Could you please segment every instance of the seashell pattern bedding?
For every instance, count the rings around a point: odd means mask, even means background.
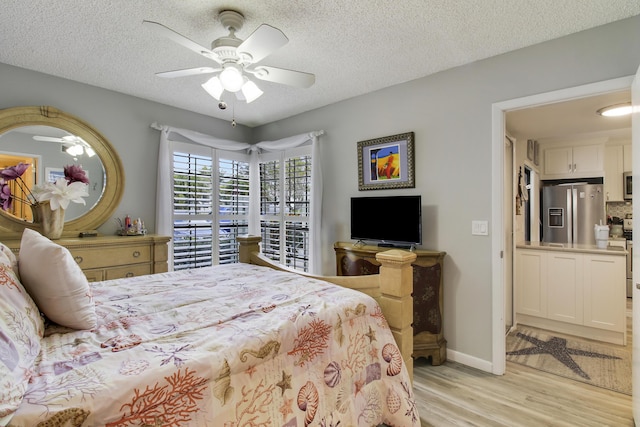
[[[91,287],[98,319],[98,326],[92,331],[73,330],[54,325],[47,326],[26,393],[20,406],[10,421],[9,426],[63,425],[68,426],[278,426],[295,427],[318,426],[419,426],[420,422],[408,373],[379,306],[372,298],[359,292],[293,274],[247,264],[234,264],[93,283]]]

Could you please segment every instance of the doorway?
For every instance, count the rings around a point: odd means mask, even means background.
[[[492,181],[492,191],[495,199],[504,197],[506,185],[503,172],[506,166],[503,146],[506,127],[506,113],[510,111],[529,108],[618,91],[628,90],[634,77],[630,76],[597,83],[497,103],[492,106],[492,135],[493,143],[492,147],[494,170]],[[505,297],[508,293],[505,287],[508,283],[505,279],[507,272],[514,267],[515,240],[507,252],[502,249],[505,241],[505,218],[510,214],[502,208],[494,211],[492,215],[495,230],[500,231],[493,236],[492,243],[492,288],[493,292],[492,345],[493,354],[492,367],[492,373],[500,375],[504,374],[506,366],[505,319]],[[504,256],[509,252],[511,256]]]

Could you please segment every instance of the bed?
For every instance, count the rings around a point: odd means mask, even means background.
[[[395,250],[381,257],[387,270],[364,281],[357,280],[351,284],[371,295],[304,275],[260,265],[267,262],[256,253],[259,238],[247,237],[241,241],[241,263],[107,281],[88,283],[66,249],[30,230],[23,235],[18,261],[8,248],[0,243],[0,310],[0,426],[288,426],[420,426],[411,380],[412,363],[406,363],[401,340],[406,332],[406,316],[383,315],[389,307],[406,305],[407,290],[399,291],[393,282],[406,283],[412,254]],[[40,311],[57,322],[41,319]]]

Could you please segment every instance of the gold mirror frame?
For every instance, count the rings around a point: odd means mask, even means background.
[[[101,160],[105,173],[105,182],[103,194],[97,203],[85,214],[75,219],[65,222],[64,231],[66,235],[76,235],[80,232],[95,230],[109,219],[119,204],[124,186],[124,170],[120,159],[115,150],[105,137],[89,124],[74,116],[50,106],[27,106],[23,107],[16,107],[0,110],[0,136],[13,129],[25,126],[49,126],[61,129],[78,136],[85,140],[94,150]],[[0,209],[0,233],[22,232],[25,227],[36,228],[37,224],[30,223],[8,214]]]

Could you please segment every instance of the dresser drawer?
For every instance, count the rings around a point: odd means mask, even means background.
[[[136,264],[132,265],[119,267],[110,268],[105,270],[105,280],[108,280],[121,278],[138,276],[150,274],[152,273],[152,269],[151,264]]]
[[[133,246],[102,248],[97,247],[95,248],[71,249],[71,253],[78,264],[82,269],[89,269],[141,263],[147,263],[151,262],[151,247],[148,245],[137,245]]]
[[[104,270],[100,269],[95,269],[97,270],[82,270],[86,277],[89,282],[96,282],[104,280]]]

